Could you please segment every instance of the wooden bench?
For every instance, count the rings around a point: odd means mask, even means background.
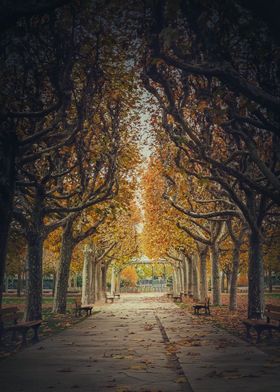
[[[210,298],[208,297],[206,297],[204,303],[198,303],[194,305],[193,304],[194,313],[195,315],[199,315],[201,309],[204,309],[204,314],[210,315]]]
[[[172,297],[174,302],[182,302],[182,295],[181,294],[179,295],[173,295],[173,297]]]
[[[246,328],[247,334],[247,339],[251,338],[251,336],[250,332],[251,328],[255,329],[255,330],[257,334],[257,338],[256,342],[258,343],[260,342],[260,338],[263,331],[266,330],[269,332],[269,336],[272,337],[272,329],[280,331],[280,306],[269,304],[265,307],[264,315],[267,319],[250,319],[242,320],[242,321]]]
[[[107,304],[109,300],[112,304],[114,302],[115,296],[114,295],[106,294],[105,297],[105,301]]]
[[[115,299],[116,298],[120,299],[120,293],[118,293],[114,292],[113,294]]]
[[[81,298],[76,298],[75,301],[75,317],[82,316],[82,311],[85,311],[87,316],[91,315],[92,313],[93,306],[88,304],[89,305],[82,305],[81,300]]]
[[[39,340],[38,331],[41,324],[42,320],[23,321],[19,321],[19,309],[16,307],[9,307],[0,309],[0,343],[3,336],[8,332],[12,332],[12,340],[16,340],[17,331],[21,333],[22,339],[22,344],[26,344],[27,341],[26,336],[29,329],[33,329],[34,335],[32,340],[35,342]]]

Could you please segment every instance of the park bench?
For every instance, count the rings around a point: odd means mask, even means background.
[[[177,294],[173,295],[173,297],[172,297],[174,302],[182,302],[182,295],[181,294],[179,295],[175,295]]]
[[[194,305],[193,304],[194,314],[199,316],[201,308],[202,309],[204,309],[204,313],[206,316],[206,314],[210,315],[210,298],[208,297],[206,297],[203,303],[198,303]]]
[[[120,298],[120,293],[118,293],[114,292],[113,294],[115,298],[121,299]]]
[[[266,330],[269,332],[269,336],[272,337],[272,329],[280,331],[280,306],[269,304],[267,304],[265,308],[264,315],[267,319],[250,319],[242,320],[242,321],[246,328],[247,332],[247,338],[251,338],[251,336],[250,332],[251,328],[255,329],[255,330],[257,334],[257,338],[256,343],[260,342],[260,338],[263,331]]]
[[[22,338],[22,344],[26,344],[26,336],[29,329],[33,329],[34,335],[32,340],[36,342],[39,340],[38,331],[41,324],[42,320],[23,321],[19,321],[19,309],[16,307],[9,307],[0,309],[0,343],[3,336],[8,332],[12,332],[12,340],[16,340],[17,331],[21,334]]]
[[[77,315],[82,316],[82,311],[85,311],[87,316],[91,315],[92,313],[93,306],[88,304],[86,305],[82,305],[81,300],[81,298],[76,298],[75,301],[75,316],[77,317],[79,316]]]
[[[115,296],[114,295],[106,294],[105,297],[105,301],[107,304],[109,300],[112,304],[114,302]]]

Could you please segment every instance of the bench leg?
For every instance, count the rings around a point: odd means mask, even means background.
[[[246,335],[247,339],[251,339],[251,335],[250,332],[251,326],[249,325],[245,325],[246,327]]]
[[[34,341],[32,342],[38,342],[39,340],[39,329],[40,325],[35,326],[33,327],[34,335],[32,340]]]

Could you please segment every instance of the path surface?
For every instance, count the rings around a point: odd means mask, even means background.
[[[101,392],[105,391],[124,392],[134,392],[138,391],[155,392],[191,391],[198,392],[230,392],[234,391],[263,392],[270,390],[279,390],[280,384],[279,362],[271,362],[267,355],[242,341],[182,311],[174,304],[152,294],[122,295],[121,300],[111,305],[102,306],[99,312],[78,325],[24,350],[0,363],[0,389],[5,392],[70,391],[74,389],[86,392]]]

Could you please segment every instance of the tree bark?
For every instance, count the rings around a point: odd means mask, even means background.
[[[202,244],[198,246],[198,252],[200,268],[200,288],[201,298],[203,299],[207,297],[208,295],[207,275],[207,266],[206,261],[208,249],[208,247]]]
[[[106,294],[107,290],[107,271],[108,267],[105,265],[104,264],[101,268],[101,278],[102,282],[101,293],[101,298],[104,299],[105,299]]]
[[[184,293],[188,293],[188,264],[187,260],[185,256],[183,256],[183,275],[184,277],[183,282],[184,280],[183,289]]]
[[[74,222],[69,221],[63,229],[62,238],[62,243],[61,247],[59,264],[57,274],[55,292],[54,300],[53,305],[53,312],[62,314],[66,313],[67,305],[67,294],[69,278],[70,268],[72,256],[73,249],[74,247],[72,235],[72,223]]]
[[[233,243],[232,258],[232,269],[230,285],[229,310],[233,311],[237,309],[237,284],[239,268],[240,260],[240,248],[241,244],[237,243]]]
[[[91,263],[92,263],[91,259],[92,255],[91,256],[92,249],[91,251],[90,245],[86,244],[84,248],[84,259],[82,277],[82,304],[85,305],[91,303],[90,298],[90,276],[92,271],[91,270]]]
[[[200,297],[199,284],[199,278],[198,263],[197,256],[193,256],[193,261],[192,265],[193,273],[193,295],[194,299],[198,301],[202,298]]]
[[[120,293],[120,289],[121,277],[120,279],[121,273],[118,271],[116,275],[116,290],[114,290],[118,293]]]
[[[114,265],[112,265],[111,274],[111,295],[113,295],[116,290],[115,289],[116,284],[115,271]]]
[[[188,261],[188,295],[192,296],[193,294],[193,261],[192,256],[189,256],[188,259],[189,263]]]
[[[179,288],[179,293],[181,293],[184,289],[184,283],[183,274],[182,263],[180,262],[177,270],[178,272]]]
[[[27,256],[27,264],[28,268],[27,275],[27,282],[26,305],[25,320],[29,321],[32,320],[38,320],[42,318],[42,265],[43,243],[43,238],[38,232],[29,233],[27,240],[28,249]]]
[[[214,244],[210,246],[210,256],[212,267],[212,285],[213,301],[213,305],[221,305],[221,281],[219,263],[219,250],[216,244]]]
[[[101,262],[98,262],[96,266],[96,299],[98,302],[101,298],[102,282],[101,266]]]
[[[178,295],[178,282],[177,269],[178,268],[174,267],[173,272],[173,293],[174,295]]]
[[[268,272],[268,282],[269,292],[272,293],[273,289],[272,274],[272,268],[271,263],[269,263]]]
[[[51,275],[53,275],[53,281],[52,294],[53,298],[55,295],[56,281],[56,272],[55,272]]]
[[[9,131],[3,133],[0,139],[0,309],[2,304],[2,296],[4,289],[4,278],[6,265],[7,247],[9,232],[13,211],[13,206],[15,183],[15,159],[17,142],[15,134]]]
[[[21,296],[22,280],[22,274],[21,269],[20,267],[18,273],[17,288],[17,297],[20,297]]]
[[[264,285],[263,268],[262,249],[262,245],[260,235],[256,230],[251,230],[249,238],[249,258],[248,281],[249,286],[248,291],[248,318],[252,319],[254,318],[258,319],[262,318],[264,309]]]

